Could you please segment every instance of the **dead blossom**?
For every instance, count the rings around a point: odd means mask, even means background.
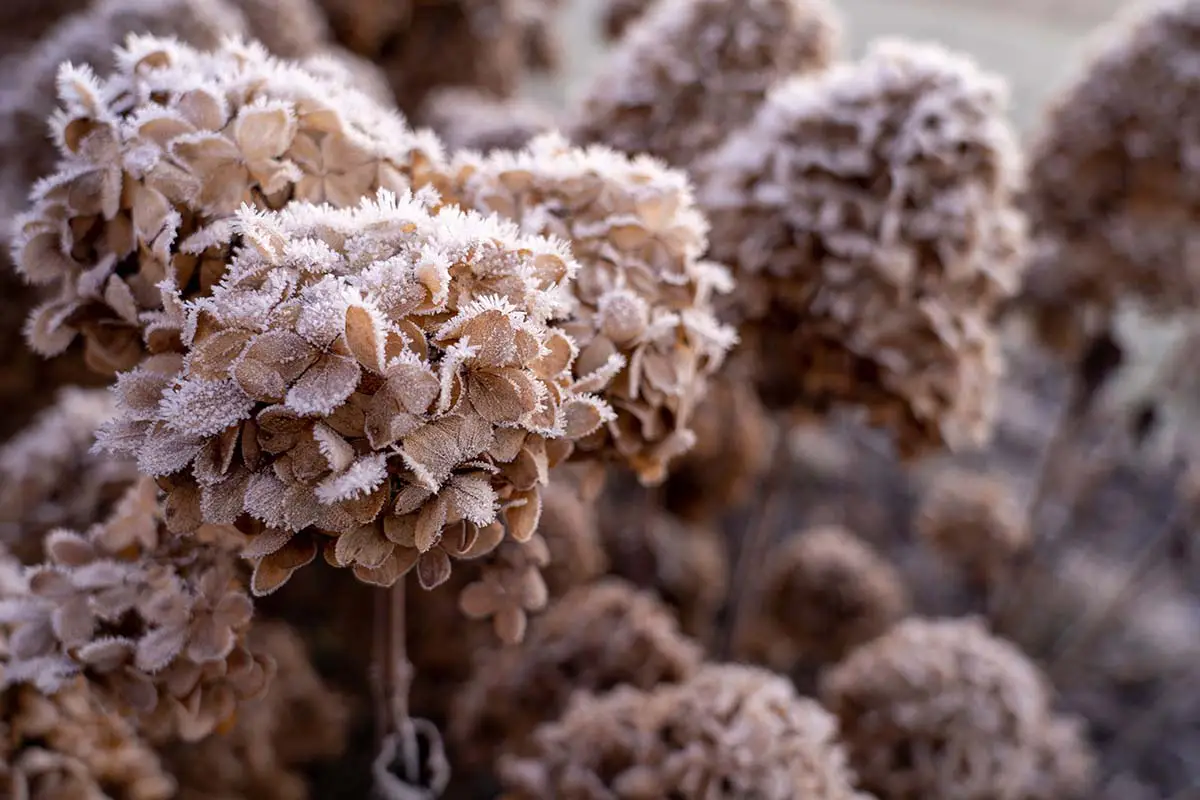
[[[836,527],[822,527],[803,532],[778,545],[768,557],[763,577],[759,616],[748,626],[746,648],[777,670],[788,670],[801,662],[810,665],[834,662],[855,647],[880,635],[908,612],[909,597],[901,575],[891,563],[850,531]]]
[[[24,430],[0,448],[0,542],[25,564],[41,560],[43,539],[52,530],[60,527],[82,529],[107,516],[112,506],[138,478],[135,464],[129,459],[112,459],[91,450],[97,428],[116,412],[115,402],[107,391],[64,388],[58,393],[55,403],[43,412]]]
[[[822,69],[832,61],[841,35],[836,13],[826,0],[744,0],[735,4],[722,0],[664,0],[651,5],[620,42],[584,96],[570,134],[579,143],[602,143],[626,152],[652,154],[677,167],[689,168],[697,157],[719,144],[734,127],[751,118],[772,85],[788,76]]]
[[[1015,492],[1001,476],[949,468],[934,478],[918,508],[916,524],[917,533],[928,546],[971,579],[993,585],[1008,575],[1014,559],[1030,546],[1032,534],[1027,525],[1026,511]]]
[[[837,722],[815,702],[798,697],[787,679],[765,671],[738,665],[706,665],[688,680],[678,684],[664,684],[648,692],[624,685],[598,697],[580,692],[560,720],[541,726],[535,735],[535,749],[529,757],[501,759],[499,772],[512,800],[539,800],[550,796],[564,800],[647,800],[671,797],[704,798],[708,800],[870,800],[854,790],[844,751],[836,738]]]
[[[241,211],[234,225],[247,244],[235,249],[222,282],[205,298],[170,302],[185,354],[157,357],[117,380],[120,414],[100,435],[102,446],[137,457],[141,471],[157,477],[167,491],[169,522],[181,532],[201,523],[232,524],[245,514],[255,521],[247,554],[256,564],[252,586],[256,595],[272,592],[321,551],[328,562],[353,569],[359,580],[387,586],[412,569],[427,589],[446,581],[453,560],[479,558],[508,539],[532,548],[549,468],[570,455],[572,441],[592,434],[614,416],[603,401],[580,390],[571,372],[578,351],[570,338],[549,323],[571,312],[569,284],[577,266],[560,243],[519,233],[513,224],[446,206],[435,212],[433,192],[398,197],[384,191],[374,200],[343,210],[294,202],[281,212]],[[502,630],[517,635],[518,609],[472,605],[472,613],[495,615]]]
[[[859,63],[839,65],[822,74],[788,79],[772,91],[754,119],[696,168],[699,201],[712,221],[713,256],[737,268],[737,300],[748,350],[758,357],[767,401],[824,416],[832,406],[861,407],[874,423],[893,427],[903,453],[980,443],[991,432],[995,389],[1001,367],[999,345],[991,321],[999,304],[1016,289],[1023,262],[1024,220],[1014,207],[1020,172],[1015,137],[1005,118],[1004,84],[965,59],[932,45],[880,40]]]
[[[178,350],[180,333],[172,301],[206,295],[220,280],[237,234],[231,219],[243,202],[265,210],[298,200],[349,206],[380,188],[404,191],[440,158],[440,146],[430,134],[413,134],[398,117],[326,70],[319,76],[270,57],[260,45],[228,41],[212,52],[200,52],[172,40],[133,36],[116,53],[117,70],[102,79],[85,66],[63,65],[57,82],[61,106],[50,123],[59,152],[58,170],[34,186],[31,210],[18,220],[12,256],[25,277],[51,294],[31,315],[26,329],[31,346],[44,356],[60,353],[82,332],[90,365],[101,372],[131,368],[145,355]]]
[[[1029,190],[1025,201],[1034,224],[1034,248],[1021,306],[1045,344],[1076,357],[1088,338],[1102,330],[1119,302],[1138,301],[1154,316],[1190,311],[1200,299],[1197,265],[1200,261],[1200,186],[1195,177],[1200,164],[1200,77],[1194,58],[1200,43],[1200,5],[1192,0],[1164,0],[1137,4],[1099,34],[1089,59],[1082,64],[1077,77],[1051,105],[1031,148]]]
[[[730,288],[725,268],[701,258],[707,246],[706,222],[694,204],[686,175],[648,157],[628,157],[603,147],[573,148],[557,134],[546,134],[518,153],[496,152],[486,157],[464,152],[453,160],[444,195],[463,206],[514,220],[524,233],[553,236],[568,243],[581,268],[572,289],[578,302],[572,317],[559,326],[579,345],[573,371],[579,391],[596,391],[612,405],[617,416],[579,445],[581,452],[616,456],[633,468],[645,483],[661,482],[671,459],[693,445],[690,415],[736,338],[734,331],[716,321],[712,296]]]
[[[822,678],[821,702],[839,718],[852,765],[865,788],[888,800],[987,800],[1000,797],[1021,800],[1090,797],[1090,769],[1079,770],[1080,759],[1088,760],[1086,743],[1075,720],[1054,715],[1048,680],[1015,646],[989,635],[977,619],[933,620],[914,618],[903,621],[883,636],[859,648]]]
[[[245,538],[231,527],[205,526],[185,540],[165,532],[155,486],[148,478],[133,487],[107,520],[83,534],[58,529],[46,538],[46,562],[28,569],[22,585],[8,587],[0,601],[0,625],[12,626],[2,684],[28,683],[51,695],[81,673],[107,703],[138,718],[139,728],[153,738],[199,739],[230,720],[238,702],[264,692],[273,664],[248,650],[244,638],[253,611],[250,597],[241,586],[238,555]]]
[[[566,709],[573,691],[602,691],[621,684],[648,691],[661,683],[679,682],[694,673],[704,658],[699,646],[681,633],[671,611],[654,596],[620,580],[609,579],[577,588],[558,599],[546,613],[536,619],[521,646],[486,651],[476,658],[471,681],[458,692],[452,712],[450,732],[463,758],[490,764],[500,752],[526,752],[531,734],[538,725],[554,720]]]

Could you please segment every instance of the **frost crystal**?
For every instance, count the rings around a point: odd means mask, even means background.
[[[831,62],[840,35],[835,13],[825,0],[664,0],[651,6],[618,46],[606,66],[599,71],[577,114],[571,137],[583,143],[602,143],[630,153],[646,153],[662,158],[674,166],[687,167],[700,155],[718,144],[732,130],[750,119],[772,85],[790,75],[822,69]]]
[[[648,157],[629,158],[603,147],[572,148],[558,135],[546,134],[518,153],[497,152],[488,157],[463,152],[454,161],[447,196],[461,205],[514,220],[524,232],[554,236],[568,242],[581,268],[573,288],[579,304],[572,319],[561,325],[580,348],[573,372],[578,390],[600,392],[618,413],[611,418],[605,410],[577,407],[577,422],[593,432],[579,447],[584,451],[610,451],[630,465],[646,483],[663,480],[669,460],[693,445],[690,416],[735,338],[734,331],[715,320],[712,295],[728,289],[728,274],[718,265],[700,260],[707,245],[705,219],[695,207],[686,176]]]
[[[46,538],[46,562],[28,569],[25,587],[9,587],[0,598],[0,625],[11,625],[10,646],[1,684],[30,683],[45,693],[54,693],[80,672],[114,707],[139,717],[139,727],[154,737],[200,738],[231,719],[238,701],[258,695],[266,686],[272,664],[249,651],[243,639],[252,613],[250,597],[240,587],[237,553],[245,538],[232,528],[207,525],[185,540],[165,532],[154,483],[146,479],[130,490],[109,519],[83,535],[60,529]]]
[[[698,199],[712,220],[713,256],[737,267],[739,311],[753,323],[743,329],[749,350],[763,360],[760,382],[769,403],[822,414],[839,403],[865,408],[873,422],[894,427],[902,452],[976,443],[989,435],[1001,353],[990,321],[1000,302],[1015,290],[1022,262],[1024,221],[1013,206],[1020,171],[1014,137],[1004,117],[1004,87],[970,63],[937,47],[882,40],[859,63],[841,65],[819,76],[793,78],[774,89],[752,123],[731,137],[697,169]]]
[[[571,441],[587,435],[612,414],[602,400],[579,392],[570,373],[576,351],[571,339],[548,323],[570,311],[569,282],[577,267],[561,244],[518,233],[514,225],[447,206],[433,213],[434,194],[381,194],[349,210],[294,202],[281,212],[256,212],[244,207],[235,224],[243,239],[210,295],[181,305],[183,356],[162,356],[121,377],[117,390],[123,412],[100,436],[104,446],[136,456],[143,472],[163,478],[177,530],[188,531],[201,522],[232,524],[247,513],[256,522],[247,555],[256,562],[252,589],[260,595],[273,591],[324,548],[324,558],[372,584],[389,585],[413,568],[429,589],[447,580],[453,559],[482,557],[506,538],[525,544],[536,531],[548,469],[571,453]]]
[[[102,79],[86,67],[65,65],[58,75],[60,106],[51,123],[60,155],[57,172],[35,185],[32,210],[18,220],[12,256],[27,279],[50,289],[53,296],[31,314],[26,332],[34,349],[47,356],[62,352],[79,332],[84,335],[89,363],[99,371],[127,370],[149,353],[169,352],[180,347],[180,301],[207,294],[222,278],[230,248],[240,238],[230,219],[243,203],[267,210],[295,200],[350,205],[381,188],[406,191],[440,155],[440,145],[429,135],[412,133],[401,119],[342,82],[272,59],[261,46],[230,41],[208,54],[169,40],[133,36],[116,54],[117,71]]]

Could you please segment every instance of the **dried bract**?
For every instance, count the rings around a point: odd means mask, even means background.
[[[388,587],[414,567],[422,585],[430,589],[448,578],[452,560],[482,557],[508,537],[517,548],[531,542],[541,512],[539,488],[547,483],[549,469],[570,454],[571,441],[590,434],[613,414],[601,400],[576,390],[571,372],[576,346],[549,322],[570,310],[569,280],[577,267],[563,246],[540,237],[520,236],[513,225],[447,206],[433,213],[434,194],[381,194],[349,210],[294,202],[281,212],[241,211],[235,224],[246,244],[235,249],[223,280],[210,295],[178,305],[185,356],[161,356],[120,377],[116,388],[123,413],[100,435],[103,445],[138,457],[139,468],[164,484],[175,529],[186,532],[202,521],[230,525],[246,514],[255,521],[247,556],[256,563],[252,588],[257,595],[272,592],[322,550],[328,563],[351,568],[362,581]]]
[[[458,694],[452,717],[451,733],[464,755],[486,765],[500,752],[525,752],[530,748],[529,736],[538,725],[556,719],[566,708],[573,691],[601,692],[622,684],[647,691],[663,683],[675,683],[690,677],[704,658],[700,648],[680,633],[671,612],[654,597],[620,581],[609,580],[576,589],[558,600],[550,610],[534,622],[528,636],[519,648],[504,648],[483,654],[475,664],[472,680]]]
[[[750,624],[747,643],[755,654],[777,669],[789,669],[799,662],[814,664],[834,662],[856,647],[882,634],[908,611],[909,598],[899,572],[868,545],[845,529],[828,527],[806,531],[777,546],[767,560],[768,567],[763,578],[759,617]]]
[[[1005,90],[1000,80],[981,73],[970,61],[933,46],[881,40],[856,64],[841,65],[820,76],[793,78],[774,89],[754,120],[696,169],[699,201],[712,219],[713,256],[737,267],[739,313],[757,324],[743,328],[748,345],[760,358],[767,401],[823,415],[836,404],[864,408],[873,422],[894,427],[901,452],[980,443],[990,432],[1001,355],[991,320],[999,303],[1015,290],[1021,268],[1024,221],[1013,205],[1020,167],[1013,133],[1005,119]]]
[[[30,683],[49,695],[82,673],[107,704],[139,718],[139,727],[154,739],[200,739],[231,720],[239,701],[259,695],[266,687],[272,664],[246,647],[245,636],[252,612],[251,598],[242,590],[237,554],[245,539],[233,529],[206,525],[189,538],[173,537],[164,530],[155,485],[147,479],[132,488],[107,521],[82,534],[59,529],[46,538],[46,562],[28,570],[26,587],[15,587],[0,599],[0,623],[12,625],[9,659],[3,674],[3,685]]]
[[[537,135],[551,131],[557,126],[554,115],[550,110],[529,100],[514,98],[499,98],[474,89],[462,88],[446,88],[432,93],[421,108],[420,121],[434,130],[440,136],[449,151],[468,149],[485,153],[495,150],[519,150]]]
[[[82,529],[107,516],[113,505],[138,478],[137,470],[132,461],[114,458],[92,452],[96,429],[116,412],[115,404],[107,391],[66,388],[60,391],[55,404],[41,414],[29,427],[0,448],[0,541],[26,564],[41,560],[45,535],[56,528]]]
[[[579,447],[581,451],[621,457],[646,484],[663,481],[669,461],[692,446],[691,414],[736,337],[732,329],[717,323],[712,306],[713,295],[729,288],[725,269],[700,259],[706,247],[706,222],[694,205],[686,176],[648,157],[629,158],[603,147],[573,148],[559,136],[550,134],[537,138],[520,153],[497,152],[487,157],[462,152],[454,161],[446,196],[464,206],[515,220],[527,232],[553,236],[568,242],[582,268],[573,287],[579,306],[563,328],[580,347],[573,369],[578,390],[599,392],[618,413]]]
[[[922,500],[917,513],[916,527],[918,533],[928,546],[973,580],[994,583],[1005,575],[1016,557],[1028,548],[1032,540],[1024,509],[1009,485],[999,476],[949,468],[935,477]]]
[[[1058,776],[1043,772],[1067,761],[1047,757],[1048,740],[1066,746],[1058,737],[1073,732],[1052,712],[1048,684],[1034,664],[1012,645],[989,635],[976,619],[936,621],[910,618],[856,651],[824,676],[821,689],[822,702],[839,718],[851,761],[865,788],[889,800],[1033,800],[1045,786],[1058,782]],[[1068,776],[1060,782],[1064,790],[1074,782]],[[1085,745],[1077,739],[1070,746],[1081,750]],[[1055,797],[1087,796],[1062,794]]]
[[[251,645],[271,658],[278,670],[270,691],[263,697],[242,705],[232,730],[195,743],[166,748],[162,755],[179,785],[178,800],[308,800],[310,793],[301,769],[315,762],[340,756],[345,749],[349,717],[345,699],[326,686],[315,672],[300,637],[284,624],[256,623],[250,634]]]
[[[813,701],[798,697],[786,679],[749,667],[711,664],[681,685],[664,685],[648,693],[624,686],[598,698],[581,693],[559,721],[542,726],[535,735],[535,753],[525,760],[502,759],[500,773],[514,800],[540,800],[549,796],[566,800],[648,800],[652,798],[684,797],[711,800],[868,800],[854,790],[843,750],[836,740],[836,721]]]
[[[239,239],[231,218],[243,202],[265,210],[297,200],[348,206],[380,188],[406,191],[440,155],[440,146],[430,134],[413,134],[401,119],[345,84],[272,59],[261,46],[230,41],[208,54],[169,40],[135,37],[116,53],[117,71],[102,79],[85,67],[63,66],[57,83],[62,106],[51,121],[60,155],[57,171],[34,186],[32,210],[18,220],[13,257],[27,279],[52,290],[52,297],[31,314],[26,332],[33,348],[44,355],[59,354],[82,331],[90,365],[101,372],[132,368],[145,355],[179,348],[179,300],[206,295],[223,275],[231,245]]]
[[[618,46],[598,74],[576,114],[571,138],[583,143],[602,143],[629,153],[649,153],[677,167],[689,167],[696,158],[722,141],[736,127],[752,117],[773,84],[789,75],[823,69],[833,60],[840,32],[835,12],[825,0],[664,0],[652,6]]]
[[[1036,243],[1022,305],[1045,343],[1071,354],[1102,327],[1117,302],[1134,298],[1159,314],[1192,309],[1200,300],[1200,185],[1196,152],[1200,145],[1200,75],[1194,56],[1200,45],[1200,5],[1192,0],[1167,0],[1135,5],[1127,15],[1103,33],[1090,59],[1081,66],[1079,76],[1051,106],[1032,149],[1027,203]]]

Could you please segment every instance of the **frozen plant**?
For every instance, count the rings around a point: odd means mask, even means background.
[[[580,445],[580,451],[615,456],[629,465],[646,484],[663,481],[670,461],[694,444],[689,418],[736,338],[733,329],[717,322],[713,305],[714,295],[728,290],[729,278],[722,266],[701,259],[707,245],[705,219],[694,204],[687,176],[649,157],[630,157],[603,147],[575,148],[557,134],[545,134],[518,153],[499,151],[485,157],[467,151],[454,159],[442,194],[465,207],[514,220],[525,233],[553,236],[567,242],[582,267],[572,288],[578,305],[562,326],[580,349],[572,367],[578,390],[600,392],[617,414]]]
[[[544,238],[520,235],[512,224],[447,207],[433,211],[434,194],[385,194],[347,210],[294,202],[279,212],[241,211],[235,225],[246,243],[235,249],[222,282],[208,296],[172,305],[185,353],[158,357],[119,378],[116,389],[123,412],[99,437],[109,449],[134,455],[144,473],[156,476],[167,489],[170,517],[181,532],[206,523],[234,523],[245,513],[258,522],[246,554],[256,562],[252,587],[257,595],[272,592],[319,554],[367,582],[389,587],[412,568],[429,589],[447,580],[453,560],[483,557],[505,540],[529,544],[536,530],[549,469],[570,454],[573,440],[589,435],[613,416],[605,402],[577,390],[570,371],[577,352],[571,339],[549,323],[570,311],[569,282],[577,267],[563,246]]]
[[[1024,221],[1014,205],[1021,168],[1014,135],[1005,117],[1005,89],[1000,80],[981,72],[972,62],[935,46],[888,40],[875,43],[861,62],[839,65],[822,74],[792,78],[774,87],[754,119],[693,170],[698,182],[697,199],[712,221],[712,256],[734,267],[737,279],[736,299],[747,352],[759,360],[759,384],[767,404],[821,416],[840,406],[861,408],[872,422],[893,429],[902,454],[982,443],[990,433],[1002,359],[992,319],[1000,303],[1016,289],[1022,264]]]
[[[243,203],[267,210],[297,200],[348,206],[379,188],[404,191],[440,158],[440,145],[431,135],[411,133],[402,119],[345,83],[271,58],[260,45],[228,41],[212,52],[202,52],[168,39],[133,37],[116,54],[117,70],[102,79],[87,67],[64,65],[58,79],[61,106],[51,121],[59,154],[58,170],[34,186],[32,209],[17,220],[13,257],[24,277],[47,290],[51,296],[30,315],[27,332],[31,346],[44,356],[60,353],[82,332],[91,367],[108,372],[131,368],[148,353],[178,351],[181,334],[173,303],[207,294],[222,278],[231,247],[238,242],[232,217]]]
[[[629,153],[648,153],[680,168],[690,168],[695,159],[719,143],[732,130],[752,117],[772,85],[790,75],[823,69],[833,60],[840,34],[840,23],[827,0],[662,0],[653,4],[619,43],[586,92],[571,127],[571,137],[580,143],[602,143]]]

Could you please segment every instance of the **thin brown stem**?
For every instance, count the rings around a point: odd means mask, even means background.
[[[730,585],[730,604],[718,653],[723,661],[730,659],[739,637],[760,599],[756,584],[752,579],[754,571],[763,565],[770,547],[783,488],[787,480],[788,454],[786,425],[780,424],[769,469],[760,499],[759,513],[750,515],[737,549],[733,578]]]
[[[393,587],[376,590],[375,597],[373,647],[373,691],[375,703],[377,743],[400,728],[409,715],[409,693],[413,668],[407,658],[406,635],[405,579],[401,578]]]

